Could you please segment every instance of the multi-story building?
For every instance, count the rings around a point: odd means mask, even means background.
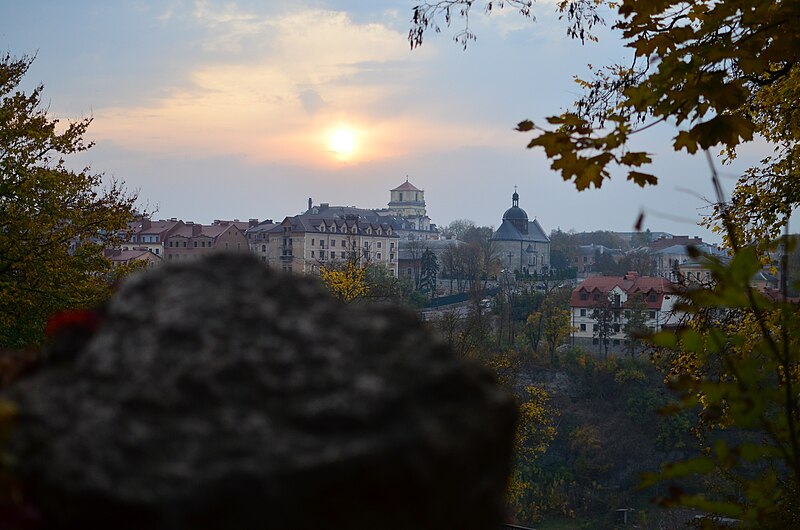
[[[583,346],[587,349],[593,345],[599,347],[598,327],[602,317],[610,324],[610,331],[606,338],[610,351],[620,352],[624,350],[626,338],[624,330],[632,311],[642,311],[644,315],[644,324],[651,332],[659,332],[663,327],[673,325],[676,319],[673,309],[678,297],[672,283],[662,277],[639,276],[637,272],[629,272],[623,277],[592,276],[580,283],[572,292],[570,304],[573,345]],[[641,305],[635,305],[635,299],[641,300]],[[600,310],[605,313],[601,317]]]
[[[258,222],[246,230],[245,235],[249,244],[251,252],[260,258],[263,263],[268,262],[269,254],[269,236],[270,232],[276,225],[271,218],[258,223]]]
[[[147,217],[142,217],[128,224],[127,232],[128,234],[127,241],[121,245],[121,250],[128,250],[145,248],[157,256],[164,257],[164,242],[171,231],[183,225],[183,221],[174,218],[167,220],[152,220]]]
[[[266,262],[276,268],[289,272],[316,273],[321,265],[343,263],[349,260],[356,260],[360,263],[369,263],[383,265],[396,277],[400,239],[390,224],[366,221],[355,215],[331,218],[305,214],[295,216],[286,217],[283,222],[265,231],[267,241]]]
[[[723,258],[727,256],[726,252],[718,247],[704,242],[699,237],[679,236],[673,236],[669,238],[662,238],[652,242],[646,247],[652,259],[656,275],[666,278],[673,282],[680,281],[679,269],[683,263],[696,261],[689,249],[690,246],[702,254]]]
[[[214,251],[248,252],[250,247],[244,233],[236,221],[228,221],[216,220],[210,225],[204,225],[187,221],[177,225],[168,232],[164,241],[164,259],[169,260],[178,260],[195,259]]]

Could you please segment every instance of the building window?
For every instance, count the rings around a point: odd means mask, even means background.
[[[382,242],[378,241],[380,242],[377,242],[377,248],[380,249],[382,248]]]
[[[187,247],[187,242],[185,241],[184,240],[183,245],[184,248]]]
[[[313,258],[315,257],[315,251],[312,250],[310,253],[312,259]]]
[[[311,241],[311,246],[314,246],[315,244],[315,239],[312,238]]]
[[[390,253],[390,261],[394,261],[394,253]]]
[[[618,324],[613,324],[613,327],[614,333],[619,333],[620,329],[620,325]]]
[[[198,247],[198,243],[199,242],[195,241],[194,240],[193,245],[195,248]]]
[[[346,248],[347,244],[346,246],[346,240],[341,240],[341,246],[344,248]]]
[[[377,259],[380,260],[382,259],[382,255],[379,251],[377,254]]]
[[[266,245],[262,245],[262,252],[266,252],[266,247],[267,249]]]
[[[390,244],[390,250],[394,250],[395,246],[395,244],[396,243],[392,242]]]
[[[585,332],[586,330],[586,324],[580,324],[580,331]]]
[[[325,242],[324,240],[320,240],[320,241],[319,245],[321,249],[324,249],[325,247]]]
[[[413,273],[412,268],[408,268],[407,270],[407,274],[408,276],[412,276]]]
[[[341,252],[341,258],[344,259],[345,259],[345,252]]]
[[[580,295],[580,300],[588,300],[588,293],[584,292],[581,292]]]
[[[330,242],[330,246],[333,247],[337,246],[335,244],[335,239],[332,239]]]
[[[585,317],[586,315],[586,309],[580,309],[580,316]]]

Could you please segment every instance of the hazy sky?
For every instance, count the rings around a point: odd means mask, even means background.
[[[497,227],[517,184],[521,206],[547,230],[630,230],[641,208],[650,229],[715,238],[696,225],[712,191],[704,158],[671,153],[670,130],[653,130],[630,146],[653,152],[661,185],[643,190],[618,176],[601,189],[578,193],[551,170],[542,152],[525,149],[529,137],[512,129],[525,118],[539,122],[566,109],[578,92],[573,75],[587,76],[587,66],[627,60],[629,54],[616,34],[602,30],[600,43],[583,45],[568,38],[551,0],[535,4],[536,22],[507,9],[485,16],[479,7],[469,22],[479,38],[465,51],[452,40],[455,29],[429,34],[422,48],[410,51],[407,36],[414,1],[336,0],[146,1],[142,0],[0,1],[0,51],[37,55],[26,81],[28,87],[42,82],[51,113],[61,118],[94,117],[87,136],[97,144],[78,162],[91,164],[95,170],[124,180],[158,216],[208,222],[213,219],[282,218],[304,210],[308,201],[373,208],[386,206],[390,190],[406,179],[425,190],[429,217],[441,226],[461,217]],[[737,165],[721,168],[728,190],[745,164],[762,157],[763,145],[744,150]],[[338,142],[331,146],[331,135],[339,130]]]

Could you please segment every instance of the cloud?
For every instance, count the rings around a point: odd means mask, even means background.
[[[356,23],[343,11],[305,10],[268,17],[241,11],[233,4],[214,9],[202,0],[195,5],[194,17],[209,31],[204,46],[232,55],[224,60],[210,61],[192,68],[187,86],[172,89],[167,96],[134,107],[119,106],[95,110],[94,135],[130,149],[154,153],[174,153],[193,158],[234,154],[253,162],[275,162],[317,166],[337,163],[327,147],[329,131],[340,125],[355,130],[359,146],[352,164],[456,145],[468,145],[492,140],[478,125],[469,127],[458,123],[435,123],[421,108],[400,112],[391,105],[413,82],[412,70],[434,52],[432,45],[422,53],[408,53],[406,35],[379,23]]]

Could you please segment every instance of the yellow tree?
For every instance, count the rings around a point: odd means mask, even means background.
[[[88,167],[76,172],[68,168],[65,157],[92,147],[82,139],[92,119],[71,122],[61,129],[41,105],[42,85],[27,94],[17,88],[33,60],[27,57],[16,59],[6,55],[0,58],[0,347],[21,348],[39,343],[43,338],[44,325],[49,315],[61,310],[96,305],[108,295],[111,264],[102,254],[103,247],[114,243],[133,215],[135,196],[127,193],[119,182],[103,182],[102,176],[91,172]]]
[[[361,265],[349,259],[343,266],[332,266],[320,265],[320,276],[322,280],[335,297],[344,302],[349,302],[367,295],[369,289],[366,280],[367,266]]]

